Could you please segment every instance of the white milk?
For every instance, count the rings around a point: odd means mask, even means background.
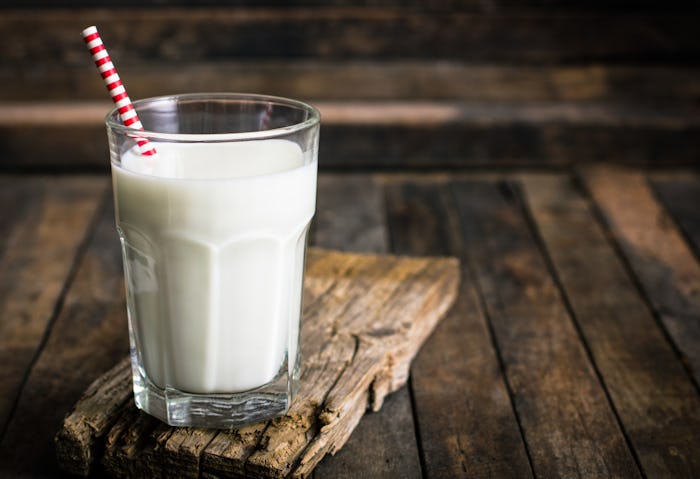
[[[236,143],[181,144],[157,143],[158,157],[154,160],[128,153],[122,159],[122,166],[112,165],[118,227],[123,244],[131,328],[142,365],[151,381],[161,388],[168,386],[190,393],[238,392],[261,386],[274,378],[288,355],[290,372],[296,359],[306,233],[315,208],[316,162],[304,156],[297,144],[284,140],[262,140]]]

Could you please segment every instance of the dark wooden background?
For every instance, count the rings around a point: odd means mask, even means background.
[[[698,157],[699,41],[697,2],[568,1],[420,0],[329,1],[193,2],[171,0],[109,1],[91,9],[88,2],[14,1],[0,11],[0,168],[7,170],[107,170],[106,144],[100,122],[110,102],[79,37],[81,29],[96,23],[133,98],[196,91],[231,91],[260,92],[298,98],[317,104],[324,116],[320,166],[322,170],[433,170],[493,167],[566,167],[574,164],[602,161],[638,165],[695,165]]]
[[[84,26],[97,24],[132,98],[196,91],[244,91],[296,97],[317,105],[323,114],[318,207],[311,242],[323,247],[380,253],[456,255],[463,261],[463,280],[457,305],[415,359],[410,385],[393,394],[379,413],[366,415],[342,452],[321,462],[314,477],[697,477],[700,470],[700,264],[700,43],[698,2],[506,0],[237,1],[125,0],[56,2],[15,0],[0,7],[0,451],[0,477],[55,477],[58,473],[52,458],[52,438],[63,416],[87,385],[127,352],[120,257],[114,229],[103,117],[112,106],[79,35]]]

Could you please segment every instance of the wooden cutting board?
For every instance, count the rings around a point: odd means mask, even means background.
[[[343,446],[366,410],[379,410],[386,395],[405,384],[412,358],[454,301],[459,280],[459,264],[455,258],[415,258],[344,253],[311,248],[308,255],[304,295],[304,315],[302,325],[302,368],[299,391],[287,415],[273,420],[228,431],[170,427],[138,410],[133,403],[130,365],[127,357],[92,384],[67,416],[55,439],[58,462],[67,471],[84,476],[103,469],[118,477],[236,477],[242,475],[266,478],[307,477],[326,453],[333,454]]]

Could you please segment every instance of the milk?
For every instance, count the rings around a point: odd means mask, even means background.
[[[172,388],[191,393],[225,393],[249,390],[270,382],[286,363],[291,372],[297,354],[302,281],[306,233],[315,208],[316,161],[311,151],[305,156],[297,144],[284,140],[260,140],[234,143],[157,143],[158,158],[152,159],[129,152],[122,155],[121,165],[112,163],[118,229],[122,241],[132,342],[145,375],[159,388]]]

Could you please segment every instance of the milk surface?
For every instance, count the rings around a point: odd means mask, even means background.
[[[316,175],[317,165],[311,151],[305,156],[297,144],[284,140],[262,140],[249,142],[192,144],[156,143],[158,155],[155,159],[129,153],[122,156],[122,165],[112,164],[117,221],[123,247],[130,326],[141,363],[148,378],[160,388],[171,387],[190,393],[215,393],[238,392],[261,386],[274,378],[288,356],[290,369],[294,366],[297,350],[304,255],[307,229],[315,209]]]

